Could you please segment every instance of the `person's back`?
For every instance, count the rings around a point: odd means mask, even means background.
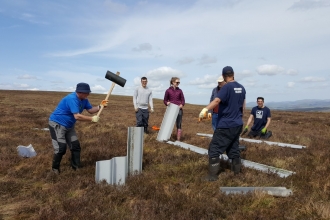
[[[245,89],[242,85],[235,81],[231,82],[228,82],[220,91],[218,95],[221,101],[218,112],[218,119],[217,128],[227,128],[239,126],[243,125],[243,119],[242,121],[243,111],[243,106],[245,98]]]

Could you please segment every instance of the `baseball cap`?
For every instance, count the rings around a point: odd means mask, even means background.
[[[233,68],[231,66],[228,66],[224,67],[222,71],[222,75],[229,73],[234,73]]]
[[[76,87],[76,92],[86,93],[90,93],[91,92],[89,84],[85,83],[81,82],[83,83],[78,83]]]
[[[220,76],[217,81],[218,82],[223,82],[224,80],[222,76]]]

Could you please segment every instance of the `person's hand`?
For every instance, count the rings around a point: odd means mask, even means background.
[[[210,113],[208,113],[208,117],[209,119],[212,118],[212,114]]]
[[[152,114],[154,111],[154,109],[152,107],[150,111]]]
[[[199,117],[200,121],[201,120],[205,118],[206,118],[206,114],[208,111],[208,109],[206,108],[202,108],[204,109],[200,112]]]
[[[95,123],[99,121],[100,117],[99,117],[95,115],[96,116],[92,116],[92,122],[96,122]]]
[[[138,112],[139,109],[137,108],[135,108],[135,112]]]
[[[103,100],[102,102],[101,100],[100,106],[103,106],[104,108],[107,107],[108,103],[108,100]]]
[[[262,134],[265,134],[267,131],[266,127],[265,129],[264,127],[261,131]]]
[[[167,102],[167,105],[171,104],[169,103],[171,102]]]

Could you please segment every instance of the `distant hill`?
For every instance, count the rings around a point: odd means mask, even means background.
[[[330,99],[321,100],[313,99],[306,99],[302,100],[293,101],[273,102],[268,102],[264,104],[271,109],[281,110],[300,111],[315,111],[330,112]],[[256,106],[256,102],[250,102],[246,104],[247,108],[252,108],[252,107]]]

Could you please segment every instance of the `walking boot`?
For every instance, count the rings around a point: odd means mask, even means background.
[[[182,129],[178,129],[177,132],[177,141],[180,141],[181,139],[182,133]]]
[[[207,176],[205,177],[204,178],[205,181],[214,181],[218,180],[218,174],[220,170],[220,158],[218,157],[216,158],[209,158],[209,172]]]
[[[144,133],[149,134],[148,127],[144,127]]]
[[[235,175],[239,174],[241,170],[241,158],[237,157],[239,158],[233,158],[232,161],[231,167],[231,171],[233,171]]]
[[[80,151],[71,151],[71,165],[72,169],[77,170],[80,166]]]
[[[60,172],[60,164],[62,159],[62,155],[56,154],[54,154],[53,157],[52,166],[52,170],[55,174],[59,174]]]

